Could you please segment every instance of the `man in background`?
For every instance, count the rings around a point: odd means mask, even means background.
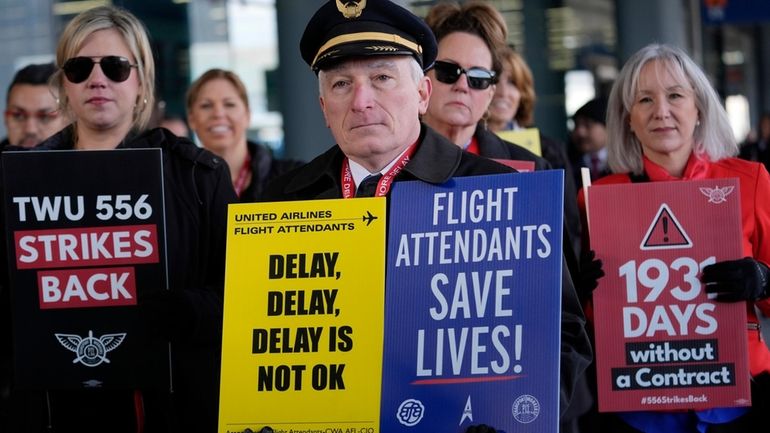
[[[606,120],[607,103],[605,98],[596,98],[588,102],[578,109],[573,115],[574,127],[571,140],[575,148],[570,149],[573,170],[578,188],[582,187],[582,181],[580,168],[585,167],[589,168],[593,181],[610,173],[607,163],[607,143]]]
[[[24,147],[33,147],[60,130],[69,123],[69,119],[59,112],[57,101],[48,84],[48,80],[57,69],[51,62],[47,64],[31,64],[23,68],[16,73],[8,89],[4,119],[7,132],[7,139],[0,143],[3,149],[9,145]]]

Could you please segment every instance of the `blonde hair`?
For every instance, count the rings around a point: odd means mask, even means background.
[[[203,86],[210,81],[217,79],[224,79],[231,83],[235,89],[237,94],[244,104],[247,110],[249,109],[248,93],[246,87],[238,75],[231,71],[217,68],[213,68],[206,71],[190,85],[186,94],[186,106],[189,113],[198,97]]]
[[[503,69],[509,69],[509,73],[510,79],[520,93],[520,99],[519,106],[514,116],[517,123],[522,126],[532,126],[534,119],[534,109],[536,98],[533,76],[531,70],[523,58],[511,48],[507,46],[500,50],[500,57],[503,65]],[[512,119],[504,119],[506,122]]]
[[[136,103],[132,128],[141,130],[147,126],[152,115],[152,109],[155,104],[155,67],[151,48],[145,27],[133,14],[122,8],[111,6],[101,6],[82,12],[69,22],[63,31],[58,44],[56,54],[56,65],[58,70],[51,78],[51,84],[59,94],[59,108],[68,112],[68,99],[63,87],[64,74],[62,68],[65,62],[76,55],[90,35],[101,30],[113,29],[118,31],[122,36],[133,56],[137,65],[137,72],[141,87],[141,92]]]
[[[613,172],[643,174],[643,161],[641,144],[632,131],[630,125],[630,113],[638,90],[639,78],[642,68],[651,61],[658,61],[678,80],[683,84],[688,84],[692,87],[699,120],[693,134],[694,143],[693,152],[698,155],[707,155],[712,162],[737,154],[738,146],[731,129],[726,112],[718,96],[704,73],[684,51],[676,47],[663,44],[650,44],[639,50],[626,62],[613,86],[609,97],[607,113],[608,163]]]

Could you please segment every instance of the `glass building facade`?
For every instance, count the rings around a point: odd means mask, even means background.
[[[15,71],[26,64],[52,61],[59,32],[70,18],[85,8],[108,3],[128,8],[143,20],[150,32],[157,63],[157,86],[161,112],[184,117],[184,96],[188,83],[210,67],[235,70],[247,85],[252,113],[250,136],[292,156],[308,159],[333,144],[318,110],[316,79],[299,57],[298,41],[307,20],[323,0],[88,0],[84,1],[42,0],[0,0],[0,81],[9,83]],[[523,55],[533,71],[538,99],[535,115],[537,124],[549,135],[564,138],[569,127],[569,114],[595,95],[607,95],[621,63],[638,48],[653,41],[682,45],[704,68],[725,101],[736,135],[740,140],[753,128],[762,112],[770,111],[770,88],[762,78],[767,75],[770,59],[770,3],[747,0],[714,1],[694,0],[490,0],[504,15],[509,29],[508,43]],[[436,1],[425,0],[397,0],[422,17]],[[8,84],[0,85],[3,96]]]

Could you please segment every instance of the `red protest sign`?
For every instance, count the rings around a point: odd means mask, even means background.
[[[535,162],[533,161],[518,160],[504,159],[492,159],[499,163],[513,168],[519,172],[531,172],[535,170]]]
[[[709,180],[592,186],[589,190],[589,206],[591,246],[603,263],[605,274],[593,294],[596,342],[597,379],[600,411],[676,410],[750,405],[750,394],[746,333],[746,308],[744,303],[719,303],[709,299],[699,279],[702,269],[709,264],[742,257],[739,183],[734,179]]]

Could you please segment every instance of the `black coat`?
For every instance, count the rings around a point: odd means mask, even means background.
[[[218,416],[219,372],[220,367],[227,205],[236,201],[227,164],[221,159],[186,139],[177,137],[160,128],[124,140],[117,148],[161,148],[162,153],[165,199],[168,277],[171,296],[162,300],[156,311],[164,313],[156,319],[159,326],[158,333],[169,339],[174,391],[142,390],[146,433],[161,432],[216,432]],[[44,393],[16,392],[13,397],[14,412],[11,417],[11,427],[6,431],[45,432],[136,431],[136,408],[134,391],[83,390],[79,391],[48,391]],[[66,128],[39,145],[34,150],[73,149],[72,128]],[[49,423],[53,429],[43,429]]]
[[[454,177],[511,172],[515,170],[492,161],[464,152],[431,129],[423,126],[419,146],[404,169],[396,176],[395,181],[420,180],[434,184],[441,184]],[[345,156],[338,146],[335,146],[308,163],[278,178],[267,186],[263,199],[267,201],[275,201],[341,198],[341,166]]]
[[[770,171],[770,140],[763,138],[758,138],[758,139],[742,143],[740,148],[739,157],[746,160],[761,162]]]
[[[279,159],[275,158],[270,150],[264,146],[250,141],[246,142],[251,160],[252,179],[250,185],[240,194],[239,201],[244,203],[261,201],[261,197],[266,186],[271,180],[303,164],[301,161]]]
[[[395,181],[419,180],[433,184],[442,184],[455,177],[511,172],[512,169],[485,158],[479,157],[464,151],[431,129],[423,125],[417,148],[404,169],[396,176]],[[583,375],[592,358],[592,351],[585,328],[585,317],[577,297],[569,272],[565,262],[562,273],[562,299],[560,409],[562,414],[569,405],[577,379]],[[341,164],[346,155],[336,145],[305,165],[277,179],[268,186],[264,199],[273,201],[341,198]]]

